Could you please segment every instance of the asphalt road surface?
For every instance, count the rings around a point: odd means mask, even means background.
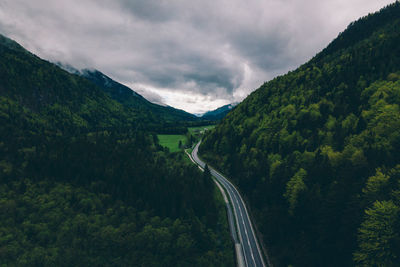
[[[232,234],[235,244],[239,243],[241,246],[235,246],[241,249],[242,255],[238,255],[238,261],[242,256],[244,260],[240,260],[239,265],[243,265],[249,267],[264,267],[266,266],[263,259],[261,250],[254,231],[244,202],[238,191],[231,182],[221,174],[208,165],[208,167],[211,173],[225,190],[229,197],[231,205],[233,209],[234,217],[236,224],[236,230],[238,238],[233,234]],[[198,156],[198,148],[201,142],[199,142],[193,150],[191,155],[193,160],[201,167],[204,168],[205,164]],[[231,221],[229,225],[233,225]]]

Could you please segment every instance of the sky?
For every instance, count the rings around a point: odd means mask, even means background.
[[[33,53],[47,60],[71,65],[79,69],[97,69],[119,82],[123,83],[153,102],[168,105],[194,113],[201,113],[229,103],[240,101],[266,81],[296,68],[310,59],[330,43],[350,22],[390,4],[393,0],[193,0],[34,0],[0,0],[0,33],[16,41]]]

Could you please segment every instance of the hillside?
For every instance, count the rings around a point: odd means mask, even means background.
[[[163,150],[157,142],[157,138],[148,132],[153,127],[161,127],[164,121],[157,121],[153,115],[117,102],[105,93],[103,89],[86,79],[69,73],[52,64],[33,55],[11,40],[0,35],[0,247],[0,265],[9,266],[230,266],[234,264],[233,251],[224,214],[223,203],[217,199],[216,189],[210,177],[203,174],[180,154],[171,154]]]
[[[139,94],[127,87],[113,80],[109,77],[99,71],[95,70],[88,70],[86,69],[82,71],[82,76],[88,79],[93,82],[99,86],[113,99],[123,104],[123,105],[137,109],[144,113],[149,112],[153,114],[159,122],[161,120],[168,122],[193,121],[200,120],[195,116],[182,110],[180,110],[167,106],[163,106],[152,103],[147,100]]]
[[[201,156],[231,177],[245,195],[275,266],[399,266],[400,222],[400,159],[400,3],[396,2],[376,13],[366,16],[351,24],[325,49],[308,62],[297,69],[264,84],[241,103],[212,131],[207,134],[200,148]]]
[[[232,104],[228,104],[211,111],[209,111],[205,113],[201,116],[201,118],[206,120],[215,121],[223,119],[237,104],[238,103],[234,103]]]
[[[0,42],[0,53],[1,57],[0,68],[0,93],[3,98],[14,101],[22,107],[29,109],[30,113],[34,113],[58,123],[57,127],[68,129],[77,129],[85,131],[89,129],[113,127],[125,127],[146,128],[157,120],[150,115],[124,106],[108,97],[101,89],[93,83],[76,75],[72,75],[55,65],[41,59],[27,51],[13,41],[1,35]]]

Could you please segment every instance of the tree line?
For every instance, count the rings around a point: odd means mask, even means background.
[[[215,129],[207,134],[200,148],[200,155],[230,176],[243,192],[249,203],[266,245],[276,266],[353,266],[398,266],[400,254],[398,249],[400,228],[398,212],[399,205],[397,192],[399,181],[398,173],[400,153],[400,48],[398,44],[400,40],[400,4],[396,2],[375,14],[371,14],[352,24],[319,54],[298,69],[264,84],[240,104]]]
[[[234,265],[233,250],[223,212],[223,204],[217,201],[214,186],[210,177],[204,175],[184,158],[184,154],[172,154],[162,148],[151,133],[154,122],[149,114],[145,114],[114,101],[95,85],[81,77],[69,74],[55,66],[38,58],[7,38],[0,36],[0,164],[0,265],[45,266],[230,266]]]

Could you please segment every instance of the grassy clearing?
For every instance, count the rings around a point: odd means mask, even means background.
[[[179,141],[183,142],[182,143],[182,147],[186,142],[186,136],[184,135],[157,135],[160,145],[165,147],[169,148],[170,152],[175,152],[180,151],[183,149],[181,148],[179,148]]]
[[[174,135],[158,134],[157,136],[159,140],[159,142],[161,146],[169,148],[170,152],[175,152],[182,151],[184,146],[188,144],[189,143],[186,136],[184,135]],[[205,129],[209,130],[215,127],[215,125],[205,125],[207,126],[189,127],[188,129],[189,133],[193,136],[192,142],[195,143],[201,138],[204,133]],[[179,141],[183,142],[182,143],[182,148],[179,148]]]
[[[188,130],[189,132],[193,134],[194,133],[196,133],[204,131],[204,129],[205,129],[209,130],[214,128],[216,126],[214,125],[209,125],[205,126],[191,127],[188,128]]]
[[[214,125],[205,125],[207,126],[190,127],[188,129],[189,133],[194,137],[194,142],[198,142],[202,137],[205,131],[206,130],[210,130],[214,128],[216,126]]]

